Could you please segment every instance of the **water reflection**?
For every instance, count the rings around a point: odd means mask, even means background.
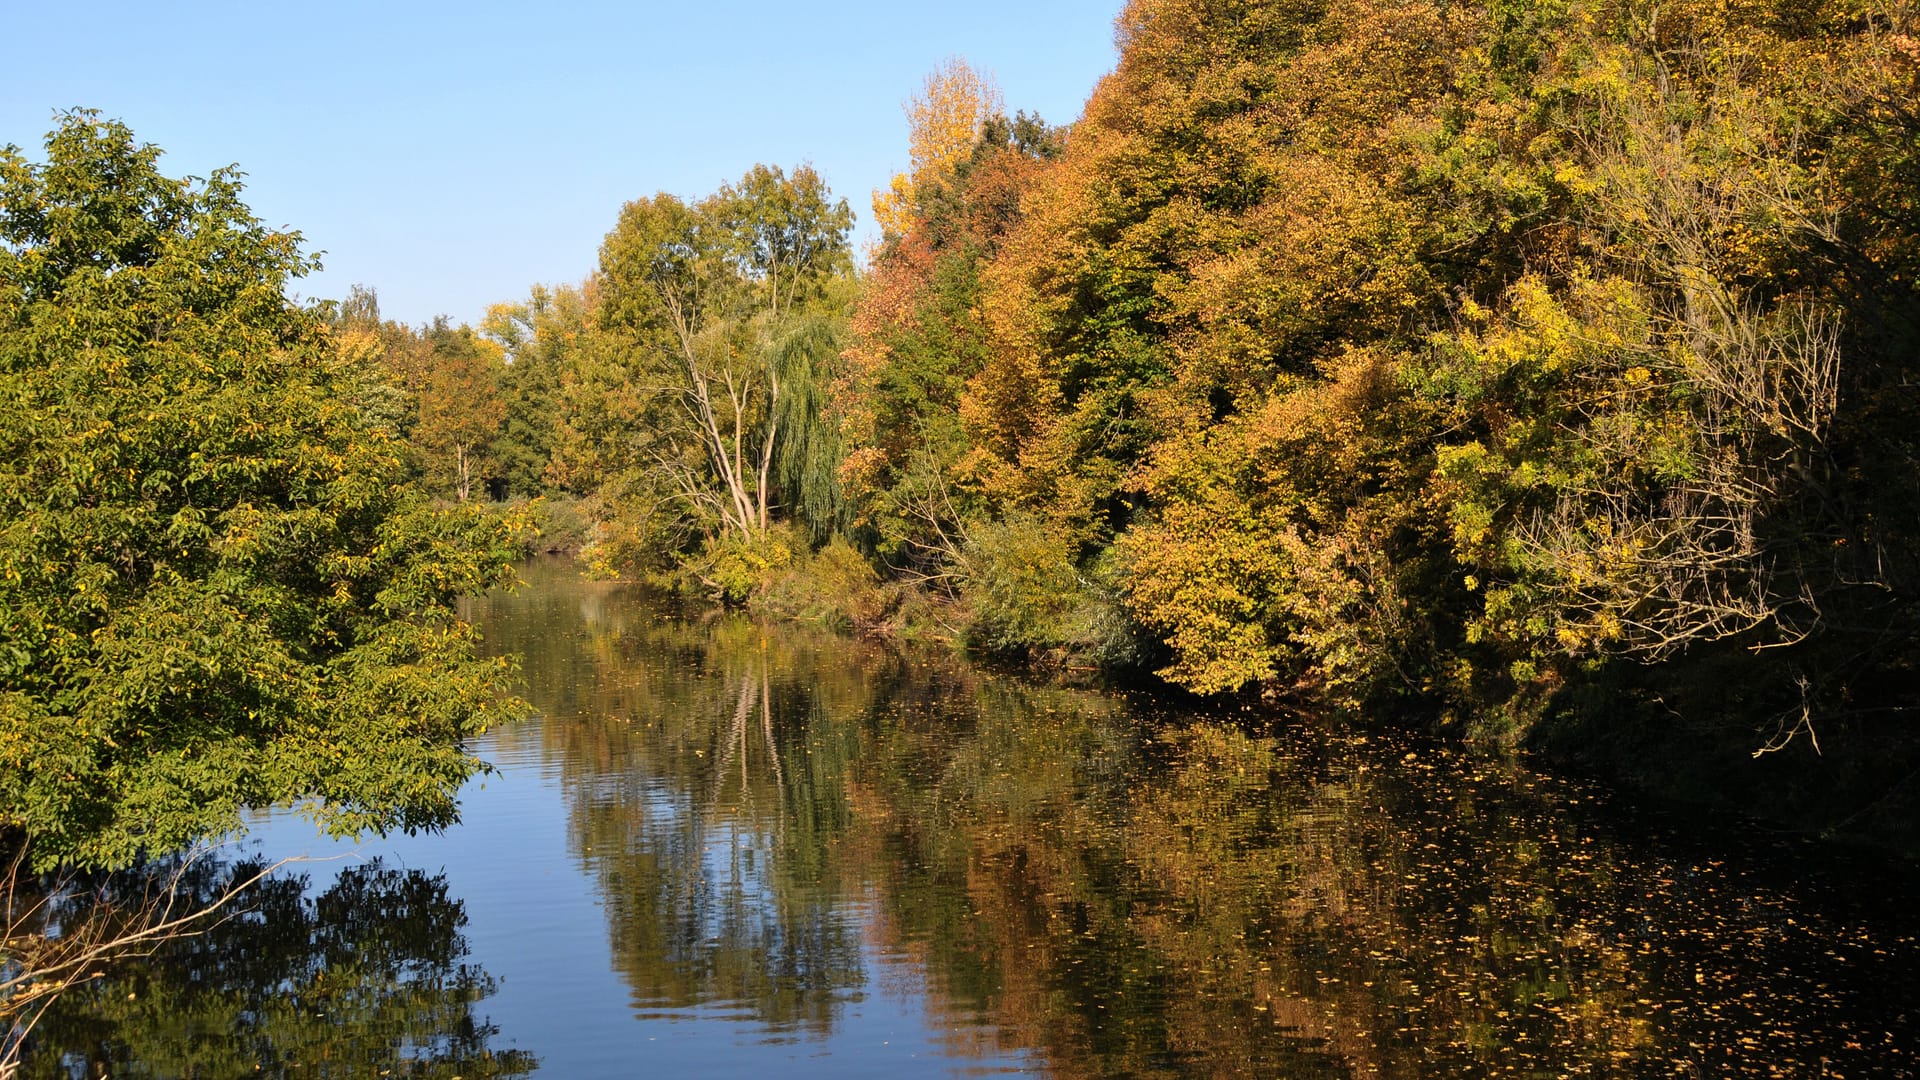
[[[1609,806],[1589,788],[1382,731],[1300,720],[1260,733],[1217,718],[1165,714],[1122,696],[1031,686],[928,656],[737,618],[683,617],[638,593],[580,581],[565,563],[534,563],[523,591],[473,603],[493,648],[520,653],[537,719],[496,733],[485,749],[506,775],[465,795],[467,827],[397,853],[446,877],[363,866],[311,899],[296,885],[278,885],[257,914],[74,999],[44,1039],[28,1075],[250,1075],[319,1069],[325,1075],[515,1076],[533,1068],[532,1047],[556,1075],[879,1075],[1030,1072],[1068,1077],[1205,1075],[1278,1077],[1914,1075],[1920,972],[1908,878],[1869,863],[1849,865],[1728,829],[1682,834]]]
[[[341,870],[324,892],[312,893],[308,875],[280,872],[252,888],[230,917],[167,944],[151,957],[66,992],[35,1027],[21,1077],[205,1077],[280,1076],[494,1078],[527,1076],[538,1063],[526,1052],[491,1048],[498,1030],[476,1013],[476,1004],[494,993],[495,981],[468,958],[461,902],[448,896],[445,878],[387,867],[377,860]],[[257,873],[259,864],[207,859],[191,868],[184,887],[198,907]]]
[[[1900,1074],[1910,1071],[1917,956],[1910,917],[1861,893],[1899,900],[1899,884],[1857,867],[1833,887],[1790,877],[1800,857],[1720,835],[1704,854],[1606,811],[1584,787],[1395,736],[1303,723],[1265,737],[1197,718],[1146,718],[1115,696],[1030,687],[851,641],[735,619],[683,620],[650,608],[644,599],[544,580],[485,611],[499,647],[527,650],[534,699],[549,721],[526,732],[563,780],[573,848],[602,891],[613,957],[640,1016],[747,1020],[775,1038],[826,1034],[848,1005],[893,982],[916,996],[953,1055],[1069,1076],[1208,1074],[1266,1076]]]
[[[598,884],[610,922],[612,959],[643,1013],[714,1003],[775,1030],[825,1031],[834,1000],[862,987],[857,923],[836,912],[836,891],[822,887],[821,832],[840,828],[833,802],[821,799],[806,755],[793,752],[794,709],[806,699],[790,678],[772,679],[770,657],[740,641],[706,655],[684,642],[608,629],[593,642],[604,655],[604,670],[619,676],[592,721],[545,726],[546,751],[559,770],[569,812],[569,841]],[[621,649],[638,645],[650,651],[645,658],[622,655]],[[732,623],[736,636],[752,629]]]

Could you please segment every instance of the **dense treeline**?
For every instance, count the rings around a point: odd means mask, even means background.
[[[598,573],[665,578],[724,602],[877,630],[930,634],[1063,667],[1147,670],[1189,692],[1424,718],[1486,742],[1555,744],[1831,827],[1898,829],[1914,808],[1920,741],[1909,733],[1920,648],[1920,14],[1906,0],[1341,0],[1133,0],[1116,21],[1120,61],[1070,127],[1006,111],[988,78],[951,61],[909,103],[911,166],[873,200],[883,235],[862,268],[850,248],[852,212],[811,167],[760,167],[692,202],[663,193],[623,207],[589,277],[494,308],[478,327],[388,322],[368,290],[333,305],[299,306],[286,289],[314,266],[296,234],[265,229],[244,206],[236,173],[173,180],[122,124],[66,113],[39,163],[0,149],[0,664],[0,855],[26,854],[35,869],[122,867],[238,826],[247,807],[298,804],[334,833],[430,828],[452,821],[473,735],[516,709],[455,605],[507,576],[517,519],[476,512],[474,503],[528,500],[551,545],[578,544]]]
[[[959,636],[978,647],[1079,666],[1140,666],[1199,694],[1258,693],[1282,703],[1416,708],[1479,737],[1510,741],[1574,727],[1632,737],[1705,725],[1744,751],[1852,743],[1867,791],[1898,781],[1915,653],[1920,477],[1915,471],[1920,55],[1910,5],[1830,0],[1735,4],[1135,1],[1117,20],[1120,61],[1070,128],[1005,114],[991,83],[955,60],[910,103],[912,167],[874,200],[884,234],[863,274],[848,257],[849,214],[810,171],[761,168],[691,205],[667,195],[628,204],[587,282],[496,309],[480,330],[399,331],[349,303],[339,338],[393,357],[393,413],[435,485],[464,496],[482,473],[497,495],[569,494],[602,571],[666,573],[735,603]]]

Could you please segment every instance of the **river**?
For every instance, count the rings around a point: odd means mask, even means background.
[[[463,824],[444,833],[329,844],[295,815],[268,814],[195,879],[208,890],[251,862],[304,854],[225,923],[70,991],[38,1027],[22,1076],[875,1076],[954,1075],[1359,1077],[1536,1076],[1900,1076],[1920,1072],[1920,953],[1907,871],[1730,823],[1680,822],[1628,807],[1604,790],[1393,729],[1174,710],[1140,696],[1038,686],[953,660],[735,616],[679,617],[639,590],[580,580],[563,560],[529,563],[524,588],[471,603],[491,649],[521,655],[530,720],[489,733],[478,750],[498,768],[463,792]]]

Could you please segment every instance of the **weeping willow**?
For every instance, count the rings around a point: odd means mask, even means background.
[[[774,403],[775,430],[782,434],[775,451],[777,487],[791,516],[804,524],[813,543],[824,543],[846,524],[846,506],[838,479],[838,466],[844,455],[842,437],[828,410],[831,366],[844,348],[844,320],[825,314],[806,314],[793,319],[768,343],[768,368],[775,373],[782,391]]]

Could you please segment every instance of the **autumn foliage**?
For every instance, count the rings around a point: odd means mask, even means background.
[[[1916,319],[1914,15],[1902,6],[1813,1],[1777,6],[1586,4],[1283,3],[1135,0],[1117,20],[1120,59],[1073,126],[1024,140],[989,121],[969,157],[931,158],[893,198],[838,397],[849,447],[842,470],[865,542],[883,562],[970,603],[977,642],[1040,656],[1127,656],[1200,693],[1252,691],[1295,703],[1413,703],[1491,738],[1520,738],[1547,716],[1687,708],[1748,717],[1747,744],[1761,750],[1835,726],[1870,739],[1863,716],[1905,708],[1916,641],[1914,407],[1909,393]]]
[[[1871,0],[1795,0],[1773,5],[1135,0],[1117,18],[1118,62],[1070,126],[1007,111],[991,78],[957,58],[938,67],[906,104],[907,167],[873,203],[881,234],[863,270],[850,265],[847,219],[812,172],[765,169],[692,203],[667,194],[628,205],[591,279],[498,308],[477,337],[442,328],[384,341],[394,386],[366,390],[374,414],[388,408],[431,487],[579,499],[590,562],[605,574],[654,574],[722,599],[874,630],[921,632],[1068,669],[1137,668],[1198,694],[1255,696],[1286,707],[1392,709],[1498,742],[1595,729],[1635,745],[1698,727],[1739,753],[1826,741],[1898,750],[1916,653],[1920,527],[1914,396],[1920,48],[1910,8]],[[825,253],[795,261],[756,240],[785,235]],[[462,423],[493,434],[463,457]]]

